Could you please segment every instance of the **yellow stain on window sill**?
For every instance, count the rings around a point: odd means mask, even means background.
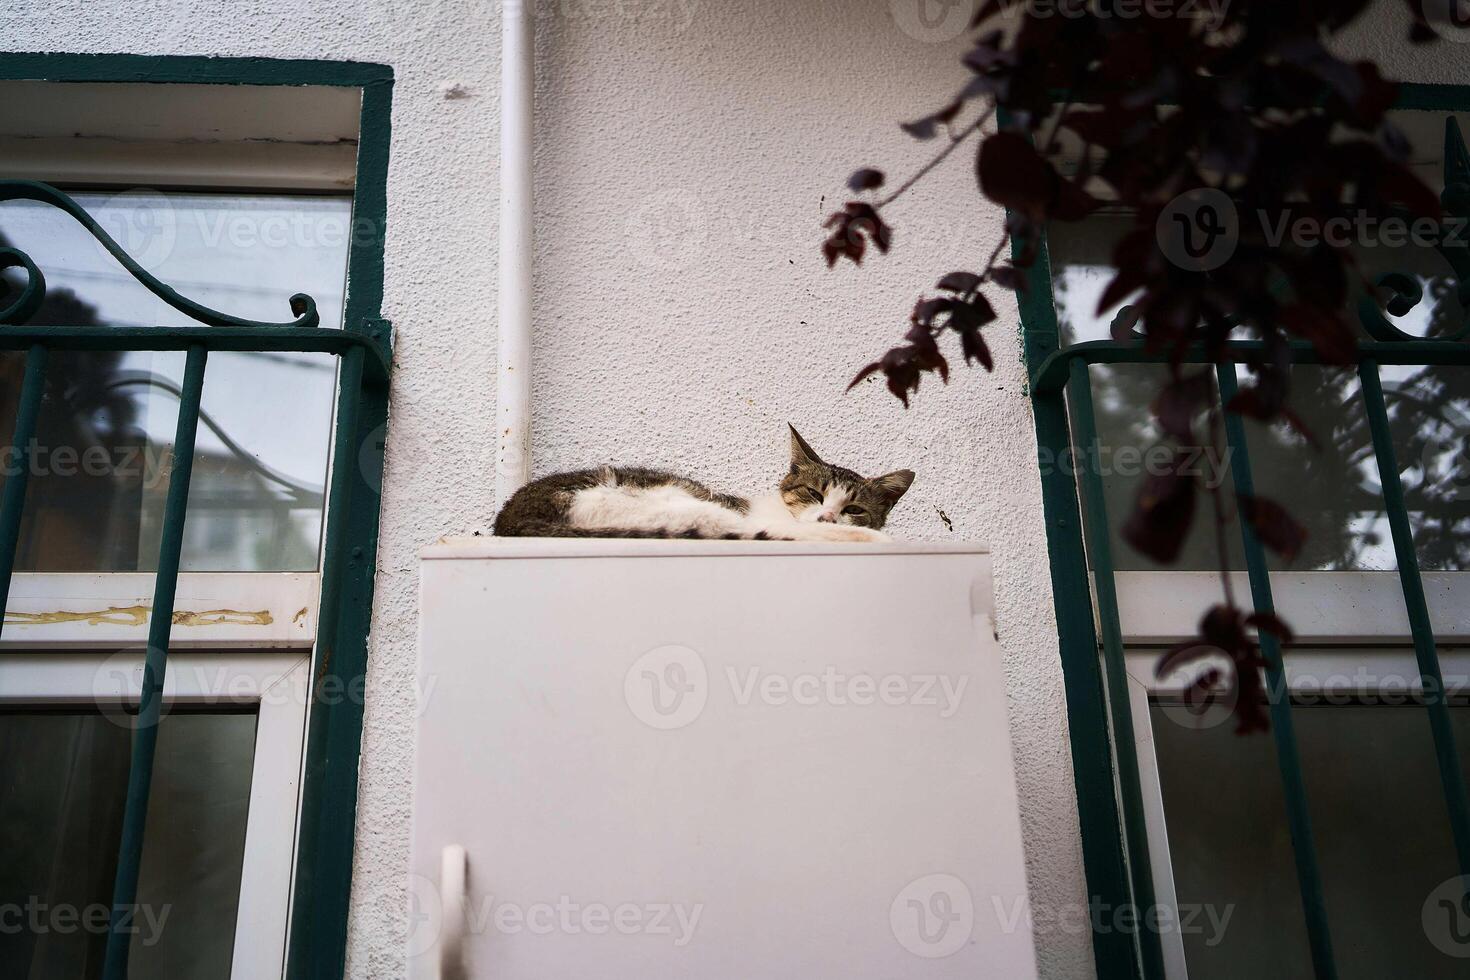
[[[6,611],[4,625],[37,626],[76,624],[92,626],[111,626],[140,627],[147,624],[151,610],[150,606],[137,605],[128,607],[113,607],[103,610],[87,612],[75,612],[65,611],[33,613]],[[187,611],[176,611],[172,618],[173,625],[182,627],[235,626],[271,626],[275,621],[269,611],[249,612],[220,609],[195,612]]]

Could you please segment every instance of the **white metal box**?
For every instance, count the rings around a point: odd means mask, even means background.
[[[1035,965],[1002,669],[992,623],[989,556],[974,546],[489,539],[446,543],[427,550],[422,564],[420,694],[408,945],[414,975],[533,980],[564,978],[884,978],[1035,977]]]

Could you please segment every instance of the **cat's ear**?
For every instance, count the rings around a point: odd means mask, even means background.
[[[870,483],[883,497],[890,507],[894,504],[907,492],[914,480],[916,475],[912,470],[900,470],[873,479]]]
[[[822,460],[818,455],[795,429],[793,425],[788,424],[791,435],[791,462],[793,467],[805,464],[822,464]]]

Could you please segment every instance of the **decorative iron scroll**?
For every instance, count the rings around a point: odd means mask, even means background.
[[[143,268],[72,198],[56,188],[41,182],[25,180],[0,180],[0,201],[27,200],[49,205],[69,215],[85,228],[123,267],[137,281],[165,303],[203,325],[216,327],[275,328],[315,328],[320,326],[320,317],[315,299],[300,292],[290,297],[289,304],[294,320],[276,323],[250,320],[217,311],[184,297]],[[26,253],[15,247],[0,248],[0,270],[16,267],[25,271],[26,281],[17,299],[0,309],[0,325],[25,325],[38,311],[45,299],[46,283],[42,272]]]
[[[1453,270],[1455,283],[1444,299],[1453,299],[1458,308],[1459,324],[1452,330],[1420,337],[1402,331],[1384,315],[1384,310],[1395,316],[1404,316],[1424,300],[1424,291],[1418,276],[1402,273],[1390,273],[1380,277],[1376,284],[1391,293],[1381,306],[1377,296],[1363,296],[1358,305],[1358,315],[1364,329],[1374,340],[1389,342],[1415,341],[1454,342],[1470,337],[1470,239],[1470,156],[1456,119],[1452,116],[1446,119],[1443,159],[1444,181],[1441,202],[1446,217],[1454,221],[1441,224],[1442,232],[1434,248]]]

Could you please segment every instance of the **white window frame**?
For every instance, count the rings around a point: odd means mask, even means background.
[[[320,585],[319,573],[181,573],[164,686],[165,713],[171,706],[225,702],[254,704],[258,717],[231,977],[280,977],[284,972],[295,861],[312,649],[315,643]],[[154,576],[149,573],[19,573],[14,576],[4,629],[0,634],[0,707],[71,703],[117,707],[138,699],[150,621]]]
[[[231,975],[240,978],[280,976],[284,971],[293,875],[311,656],[307,650],[273,652],[178,651],[170,654],[164,688],[164,710],[184,704],[254,704],[258,712]],[[98,705],[105,710],[136,701],[142,675],[144,652],[138,648],[107,655],[100,650],[77,654],[61,644],[50,650],[0,651],[0,708],[64,703]]]
[[[1282,656],[1291,695],[1346,699],[1381,693],[1406,698],[1423,692],[1397,571],[1384,572],[1272,572],[1271,581],[1275,605],[1296,632],[1295,641]],[[1129,704],[1156,903],[1177,912],[1178,904],[1155,742],[1151,698],[1178,697],[1211,663],[1197,663],[1160,678],[1154,673],[1161,653],[1171,645],[1196,634],[1200,613],[1221,599],[1221,580],[1217,572],[1117,572],[1116,579],[1120,619],[1123,628]],[[1453,644],[1470,644],[1470,572],[1423,572],[1422,576],[1436,640],[1440,643],[1439,656],[1447,692],[1470,692],[1470,648]],[[1179,930],[1164,930],[1160,938],[1167,980],[1188,980],[1183,935]],[[1250,594],[1247,572],[1236,572],[1230,579],[1240,601],[1248,602]]]
[[[15,573],[0,638],[0,650],[115,650],[125,646],[145,647],[148,637],[155,580],[153,573],[106,572],[98,573]],[[316,638],[320,573],[185,573],[179,575],[170,650],[310,650]]]

